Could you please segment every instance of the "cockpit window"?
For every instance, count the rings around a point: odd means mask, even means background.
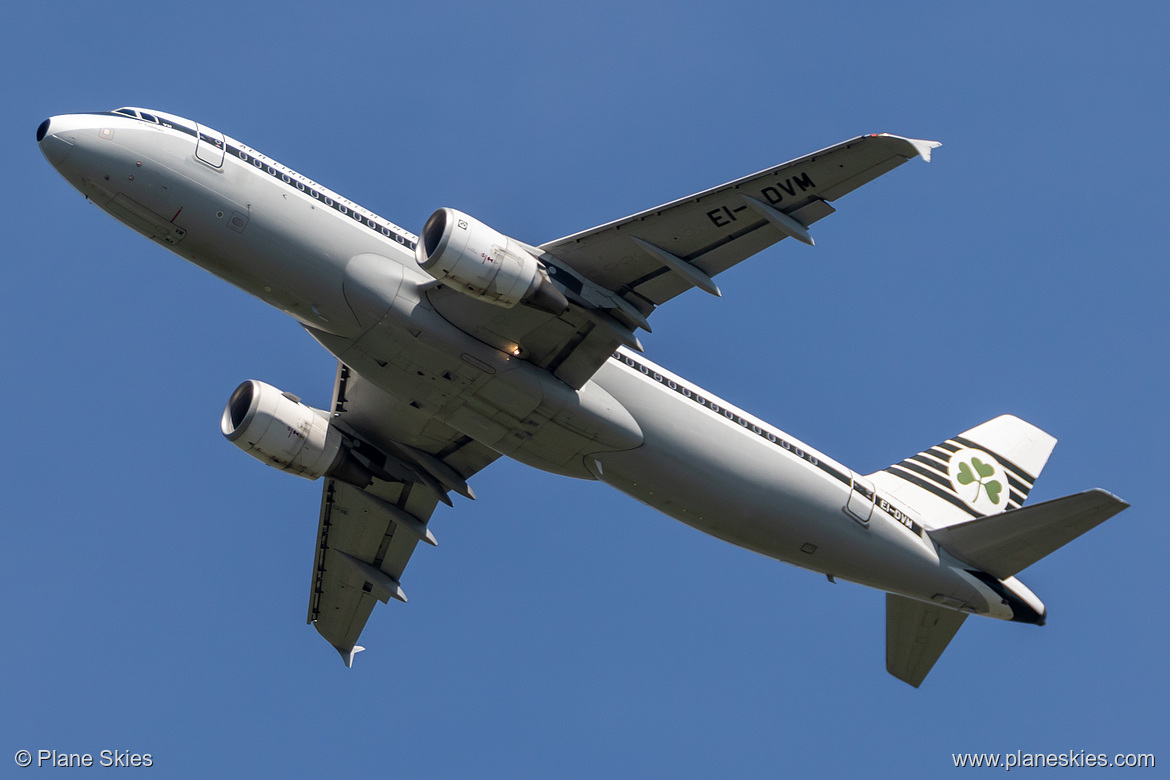
[[[111,113],[143,121],[149,122],[155,124],[162,124],[162,121],[155,115],[129,107],[123,107],[115,110]]]

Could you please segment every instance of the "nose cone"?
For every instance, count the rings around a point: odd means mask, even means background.
[[[37,141],[42,152],[48,161],[56,168],[62,164],[74,147],[74,140],[62,131],[66,128],[62,126],[61,117],[51,117],[42,122],[37,129]]]

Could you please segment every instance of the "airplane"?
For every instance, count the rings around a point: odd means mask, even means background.
[[[331,406],[319,410],[264,382],[248,379],[231,393],[220,422],[224,437],[265,464],[310,480],[324,478],[307,618],[350,667],[375,602],[406,601],[401,577],[418,543],[437,544],[429,521],[439,501],[454,507],[452,494],[474,498],[468,479],[503,455],[560,476],[599,481],[711,536],[798,567],[886,591],[886,670],[915,688],[920,685],[969,614],[1043,626],[1046,606],[1014,575],[1129,506],[1101,488],[1023,506],[1057,439],[1011,414],[996,418],[865,476],[644,357],[639,336],[655,309],[694,287],[719,297],[716,275],[786,238],[813,245],[810,226],[832,213],[836,200],[913,158],[929,160],[938,143],[886,134],[860,136],[710,189],[540,245],[524,243],[450,207],[434,211],[417,236],[219,131],[162,111],[127,106],[113,111],[52,116],[37,127],[37,143],[49,163],[87,199],[144,236],[288,314],[338,360]]]

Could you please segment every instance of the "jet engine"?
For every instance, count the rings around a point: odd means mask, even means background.
[[[447,282],[452,288],[472,297],[505,308],[512,308],[521,303],[558,315],[568,309],[568,300],[550,280],[540,261],[519,243],[465,214],[449,208],[443,208],[434,212],[426,222],[416,249],[416,259],[422,269],[435,278]]]
[[[370,483],[371,472],[355,459],[342,434],[330,424],[327,412],[303,404],[299,398],[260,381],[248,380],[239,385],[231,395],[221,418],[221,431],[226,438],[245,452],[272,467],[312,480],[325,474],[362,487]]]

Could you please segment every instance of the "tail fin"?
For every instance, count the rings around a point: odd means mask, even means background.
[[[1014,416],[1005,414],[869,476],[877,487],[918,511],[932,528],[941,528],[984,516],[1018,508],[1022,505],[1055,446],[1056,439],[1040,429]]]
[[[1057,439],[1021,419],[1005,414],[868,477],[879,490],[919,512],[932,540],[984,579],[987,574],[999,581],[998,585],[1035,612],[1038,619],[1024,621],[1043,623],[1043,605],[1013,578],[1015,574],[1130,506],[1105,490],[1096,489],[1022,508],[1036,478],[1045,466]],[[894,594],[887,594],[887,671],[916,688],[921,684],[966,618],[966,613]]]
[[[972,520],[931,531],[931,537],[960,560],[1001,580],[1012,576],[1128,507],[1128,503],[1101,489],[1095,489],[1004,513]]]
[[[931,538],[963,562],[998,579],[1010,588],[1015,574],[1128,507],[1126,502],[1100,488],[1025,507],[970,520],[929,531]],[[968,615],[937,605],[887,593],[887,671],[916,688],[920,685]]]

